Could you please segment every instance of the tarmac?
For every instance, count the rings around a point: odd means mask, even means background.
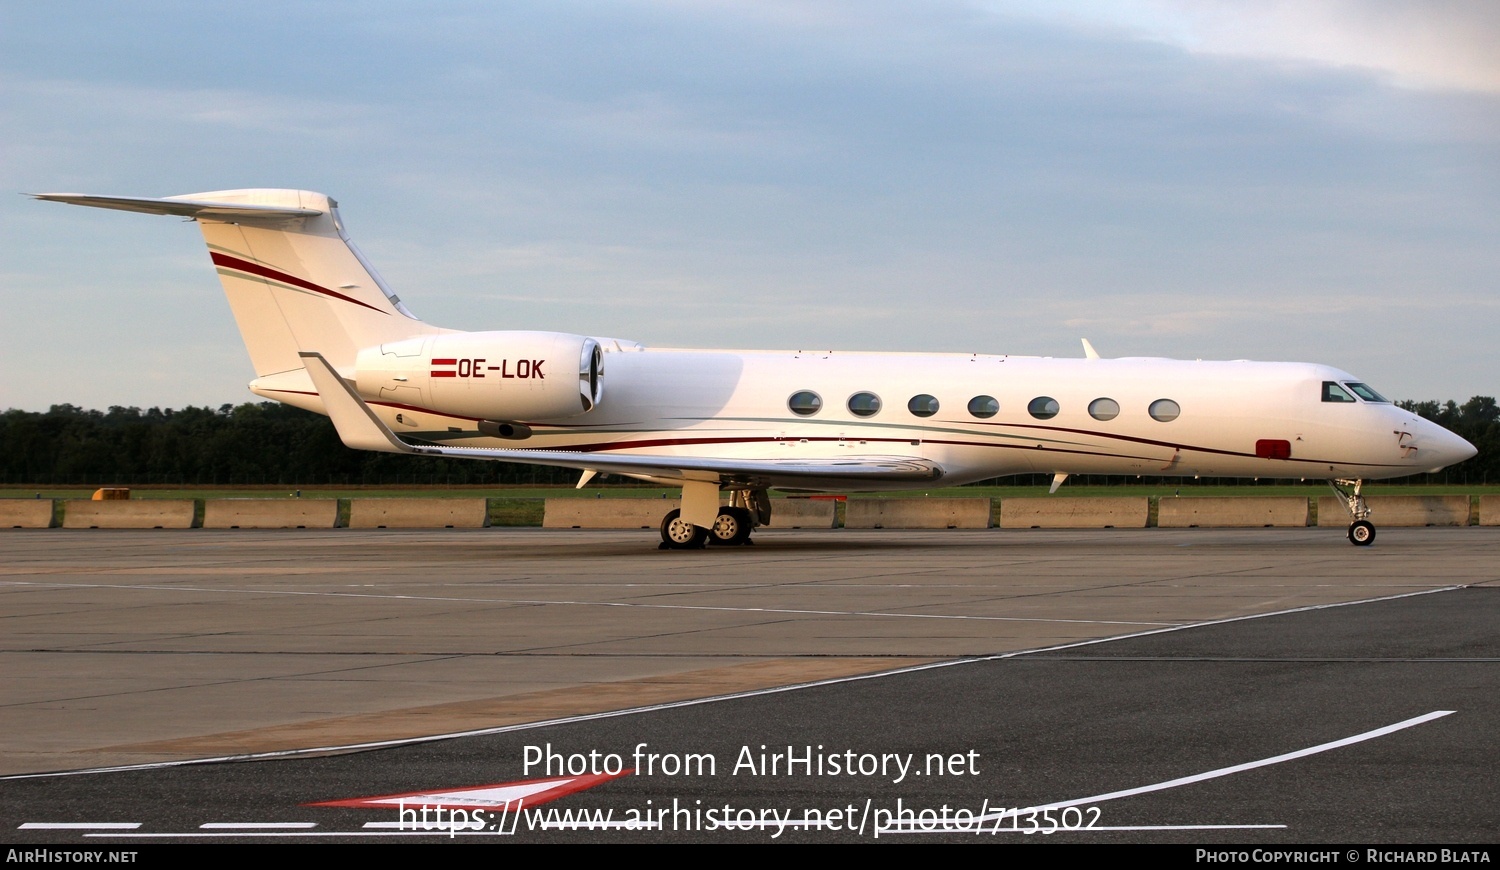
[[[519,529],[383,530],[6,530],[0,533],[0,654],[5,662],[0,690],[0,776],[337,747],[535,722],[892,670],[908,666],[1154,632],[1226,619],[1463,586],[1500,584],[1500,530],[1471,528],[1383,529],[1373,547],[1350,547],[1341,532],[1327,529],[1031,531],[762,530],[751,547],[659,552],[652,532]]]

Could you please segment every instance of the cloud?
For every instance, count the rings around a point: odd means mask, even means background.
[[[45,113],[60,118],[92,117],[99,124],[159,125],[198,125],[230,131],[333,138],[372,133],[376,114],[366,105],[243,90],[191,87],[155,87],[126,83],[25,77],[11,72],[0,77],[0,99],[5,101],[11,113],[35,116]]]
[[[1488,0],[1323,0],[1313,3],[1290,0],[1219,0],[1210,4],[1188,0],[1112,0],[1078,4],[1022,3],[1028,14],[1083,25],[1114,26],[1199,53],[1354,68],[1377,72],[1406,87],[1500,93],[1500,7]],[[991,8],[1014,9],[1013,4],[991,4]]]
[[[413,310],[446,327],[578,330],[679,346],[793,346],[1032,353],[1072,352],[1080,330],[1121,352],[1353,360],[1384,384],[1469,379],[1452,390],[1494,391],[1495,345],[1480,338],[1460,363],[1440,339],[1398,361],[1379,349],[1493,328],[1493,276],[1500,273],[1500,130],[1494,89],[1387,44],[1431,7],[1430,33],[1411,44],[1448,46],[1476,70],[1491,17],[1459,5],[1126,3],[680,3],[371,4],[324,7],[272,3],[222,10],[22,7],[0,33],[0,123],[8,133],[0,177],[14,189],[160,195],[245,186],[307,187],[337,196],[351,234]],[[183,403],[141,375],[160,366],[141,346],[177,348],[195,364],[197,401],[240,400],[247,375],[228,319],[192,227],[0,197],[0,282],[30,307],[0,322],[8,401],[41,407],[86,385],[102,404]],[[48,331],[68,330],[82,309],[107,322],[75,342],[69,359],[42,367]],[[229,346],[234,352],[203,357],[183,336]],[[176,251],[166,265],[142,252]],[[102,290],[115,301],[86,308]]]
[[[1128,336],[1209,339],[1224,329],[1276,329],[1289,322],[1309,318],[1309,300],[1301,294],[1278,297],[1247,299],[1221,298],[1193,301],[1177,296],[1128,296],[1110,300],[1107,313],[1075,317],[1076,301],[1052,307],[1062,326],[1090,333]],[[1354,323],[1375,318],[1419,318],[1431,309],[1434,299],[1422,293],[1402,296],[1343,293],[1319,293],[1316,300],[1316,319],[1327,324]],[[1500,313],[1500,300],[1492,297],[1471,297],[1447,302],[1469,308],[1474,315]]]

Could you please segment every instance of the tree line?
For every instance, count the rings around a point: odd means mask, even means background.
[[[565,469],[356,451],[343,446],[330,420],[322,415],[272,402],[175,409],[112,407],[107,411],[87,410],[71,405],[55,405],[45,412],[7,411],[0,417],[0,483],[36,485],[148,485],[223,486],[250,485],[324,486],[333,485],[505,485],[573,483],[579,472]]]
[[[326,486],[331,485],[489,485],[570,484],[579,472],[548,467],[373,453],[345,448],[327,417],[275,402],[175,409],[112,407],[107,411],[87,410],[71,405],[57,405],[44,412],[9,410],[0,415],[0,484],[65,486],[135,485],[233,486],[244,485]],[[1410,483],[1500,484],[1500,408],[1493,397],[1480,396],[1466,402],[1408,401],[1397,404],[1466,438],[1480,450],[1476,457],[1438,473],[1405,478]],[[1023,483],[1030,475],[1002,482]]]

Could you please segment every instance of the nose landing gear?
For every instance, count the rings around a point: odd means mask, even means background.
[[[1347,533],[1349,541],[1356,546],[1369,546],[1377,536],[1375,526],[1368,519],[1371,513],[1366,501],[1361,494],[1362,480],[1334,479],[1329,481],[1329,485],[1344,504],[1352,519]]]

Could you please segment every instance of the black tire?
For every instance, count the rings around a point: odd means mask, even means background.
[[[726,507],[721,509],[709,538],[711,544],[732,546],[744,544],[749,538],[753,529],[750,511],[736,507]]]
[[[1352,523],[1348,530],[1348,537],[1351,543],[1357,546],[1367,546],[1374,542],[1376,531],[1372,523],[1366,520],[1360,520]]]
[[[708,531],[681,520],[681,509],[672,509],[663,519],[660,529],[663,544],[669,549],[696,549],[704,546],[708,538]]]

